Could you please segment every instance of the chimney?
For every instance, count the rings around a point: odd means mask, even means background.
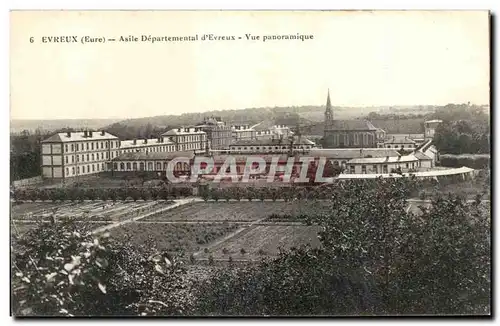
[[[135,138],[133,141],[133,145],[136,145],[137,144],[137,140]]]
[[[146,137],[144,140],[144,144],[147,144],[148,140]]]
[[[70,138],[71,136],[71,131],[68,131],[67,133],[67,137]]]
[[[181,132],[181,128],[178,128],[178,132]]]
[[[93,131],[89,131],[88,134],[89,132],[89,136],[91,139],[93,135]]]
[[[87,136],[87,130],[84,130],[84,134],[83,137],[86,138]]]
[[[105,135],[105,131],[103,129],[101,132],[101,136],[104,136]]]

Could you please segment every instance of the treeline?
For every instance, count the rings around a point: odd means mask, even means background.
[[[237,266],[228,261],[229,266],[206,268],[203,280],[189,273],[181,258],[156,249],[154,243],[149,240],[141,246],[132,246],[130,241],[118,242],[110,234],[92,235],[89,228],[67,222],[51,224],[45,223],[21,236],[14,235],[12,265],[13,315],[106,316],[112,315],[167,316],[240,316],[244,315],[273,316],[316,315],[332,316],[407,315],[489,315],[491,310],[491,230],[489,206],[479,201],[467,202],[461,197],[436,197],[429,208],[422,208],[418,215],[408,210],[407,199],[413,188],[411,179],[383,180],[376,184],[358,182],[336,188],[336,195],[329,199],[329,209],[317,215],[312,213],[305,217],[307,223],[320,227],[319,237],[321,244],[320,248],[296,247],[253,265]]]
[[[114,201],[121,200],[131,200],[135,201],[140,200],[157,200],[161,199],[166,200],[190,196],[194,195],[192,187],[182,187],[142,188],[131,187],[123,188],[86,188],[88,189],[73,187],[75,188],[31,189],[17,189],[12,192],[11,196],[16,202],[41,200],[61,201],[69,200],[73,201],[96,200],[110,200]]]
[[[471,121],[459,120],[457,121],[444,121],[437,127],[433,142],[437,149],[444,154],[473,154],[490,153],[490,129],[487,121]]]

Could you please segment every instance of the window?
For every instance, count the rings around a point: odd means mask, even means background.
[[[163,164],[163,170],[165,170],[166,172],[168,165],[165,161]]]
[[[361,169],[363,174],[366,174],[367,170],[366,172],[366,165],[362,165]]]
[[[78,166],[77,168],[77,172],[79,175],[80,171],[80,168]]]
[[[126,163],[127,169],[127,170],[131,170],[131,163],[129,162]]]
[[[85,166],[82,166],[82,173],[85,173]]]
[[[391,148],[390,144],[389,146],[388,144],[387,148]]]
[[[120,170],[124,170],[125,169],[125,165],[122,161],[122,163],[120,163]]]
[[[395,145],[395,148],[398,148],[398,145]]]
[[[158,162],[156,164],[156,170],[159,170],[157,171],[161,170],[161,164],[162,163]]]
[[[373,171],[374,173],[378,173],[377,165],[373,165]]]
[[[89,143],[86,143],[86,150],[89,150]]]
[[[74,159],[75,159],[74,155],[72,156],[71,157],[71,162],[74,163]]]
[[[74,144],[71,144],[71,151],[74,151]]]
[[[350,173],[353,174],[355,173],[355,167],[356,166],[352,165],[350,167]]]
[[[102,170],[105,170],[105,165],[106,164],[102,163]]]
[[[66,175],[69,175],[69,168],[66,168]]]
[[[101,160],[104,159],[104,153],[101,152]]]
[[[105,142],[105,148],[108,148],[109,145],[108,142]]]
[[[89,154],[86,154],[86,160],[89,161]],[[87,143],[87,145],[88,145],[88,144]]]
[[[148,162],[148,170],[151,171],[153,170],[153,163],[152,162]]]
[[[94,143],[91,143],[91,150],[94,150]]]
[[[383,173],[388,173],[388,166],[387,165],[383,165]]]
[[[118,169],[118,163],[113,163],[113,169],[116,170]]]
[[[75,169],[76,168],[72,167],[72,174],[75,174]]]
[[[85,161],[84,157],[85,158],[83,154],[81,156],[81,161],[84,162]],[[77,162],[78,160],[78,155],[77,157]]]
[[[65,152],[68,152],[68,146],[66,143],[65,148]]]
[[[105,148],[104,147],[104,143],[102,141],[101,143],[101,149]]]
[[[137,169],[137,163],[135,162],[133,162],[133,170],[136,171]]]
[[[95,166],[93,163],[92,168],[92,172],[95,172]]]
[[[106,152],[106,159],[109,159],[109,152]]]
[[[92,161],[96,160],[95,159],[95,157],[93,153],[91,156],[92,157]]]
[[[96,170],[99,171],[99,164],[96,164]]]
[[[68,156],[65,157],[65,162],[68,163]]]
[[[406,164],[406,168],[409,168],[409,164],[407,162]]]
[[[111,142],[111,148],[115,147],[114,146],[114,142]]]

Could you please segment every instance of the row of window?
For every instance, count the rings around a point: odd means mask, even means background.
[[[231,150],[262,150],[266,150],[266,149],[270,151],[275,150],[288,150],[290,146],[264,146],[260,147],[260,146],[255,147],[251,146],[250,147],[238,146],[233,146],[232,145]],[[310,149],[313,147],[310,145],[302,145],[300,146],[295,146],[292,148],[297,149]]]
[[[413,144],[409,144],[405,146],[403,145],[402,144],[401,148],[407,147],[405,148],[414,148],[414,145]],[[393,145],[393,148],[399,148],[399,145]],[[391,148],[391,145],[386,145],[386,148]],[[384,146],[382,145],[378,146],[382,148]]]
[[[103,163],[101,164],[95,164],[83,166],[72,167],[71,169],[67,167],[65,171],[66,171],[66,176],[67,176],[92,173],[105,171],[105,164]]]
[[[109,152],[100,152],[102,153],[83,154],[79,155],[65,156],[65,163],[68,164],[71,156],[71,163],[79,162],[87,162],[103,160],[105,159],[108,160],[110,159],[110,156]],[[117,156],[117,152],[111,152],[111,159],[112,159]]]
[[[114,147],[119,148],[120,146],[120,142],[118,141],[96,141],[94,142],[79,143],[73,144],[65,144],[65,152],[85,151],[102,149],[109,148],[109,147],[114,148]]]
[[[381,169],[378,165],[373,165],[371,170],[370,173],[376,173],[374,174],[381,173],[385,173],[383,174],[389,173],[388,169],[388,165],[382,165]],[[366,175],[367,171],[367,165],[361,165],[361,173]],[[350,164],[348,172],[352,174],[356,173],[355,172],[355,166]],[[410,168],[410,163],[405,163],[405,168]],[[411,163],[411,168],[416,168],[415,163]],[[401,166],[399,165],[395,167],[397,168],[401,168]]]
[[[205,140],[205,135],[187,135],[185,136],[177,136],[177,142],[188,142],[201,141]]]
[[[120,171],[138,171],[136,170],[144,171],[146,166],[144,162],[136,163],[138,162],[132,162],[123,163],[125,162],[118,163],[114,162],[113,165],[113,170],[118,170],[118,166]],[[147,171],[166,171],[169,163],[163,162],[163,170],[162,167],[162,163],[160,162],[152,163],[154,162],[147,162]],[[174,168],[174,170],[184,170],[188,171],[190,166],[186,163],[178,162]],[[157,168],[153,169],[154,165]]]
[[[145,153],[152,152],[171,152],[175,151],[175,145],[165,145],[161,146],[153,146],[138,148],[134,148],[122,149],[121,151],[122,153],[139,152],[147,152]]]

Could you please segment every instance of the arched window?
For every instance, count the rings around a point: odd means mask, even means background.
[[[85,173],[85,166],[82,166],[82,173]]]
[[[161,170],[161,164],[162,163],[158,162],[156,164],[156,170],[159,170],[157,171]]]
[[[122,161],[122,163],[120,163],[120,170],[123,170],[121,171],[125,170],[125,165]]]
[[[105,169],[105,165],[106,164],[102,163],[102,168],[103,172]]]
[[[139,164],[140,168],[141,169],[139,170],[144,171],[144,169],[145,167],[143,162],[140,162],[140,166]]]
[[[127,169],[127,170],[131,170],[131,163],[129,162],[126,163]]]
[[[133,170],[136,171],[137,169],[137,163],[135,162],[133,162],[132,167],[133,165]]]
[[[148,162],[148,171],[152,171],[153,169],[153,162]]]
[[[169,163],[165,162],[163,164],[163,170],[165,170],[166,172],[168,165],[168,164]]]
[[[91,154],[91,158],[93,162],[95,159],[95,158],[94,154]]]

